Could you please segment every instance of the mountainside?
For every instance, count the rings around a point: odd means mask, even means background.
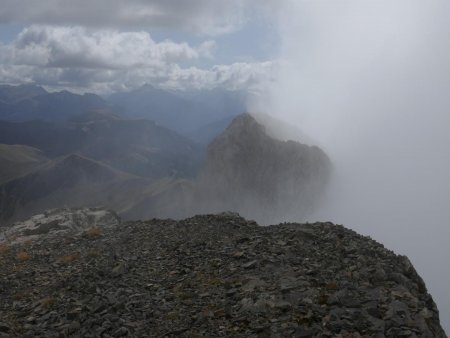
[[[126,120],[110,119],[112,120],[94,121],[79,126],[84,132],[84,145],[77,151],[85,156],[101,161],[126,172],[141,176],[153,178],[160,178],[168,176],[191,177],[195,175],[201,160],[201,149],[187,138],[147,120]]]
[[[49,157],[55,157],[75,153],[103,162],[120,170],[144,177],[158,178],[170,176],[192,177],[197,171],[202,157],[201,148],[187,138],[147,120],[123,120],[109,114],[95,113],[91,113],[78,116],[73,122],[62,125],[41,121],[31,121],[19,123],[0,121],[0,143],[28,145],[40,149]]]
[[[82,129],[74,125],[70,126],[66,125],[60,125],[49,122],[42,121],[12,122],[0,120],[0,143],[12,145],[19,144],[34,147],[42,151],[47,157],[56,157],[75,152],[83,146],[85,133]]]
[[[61,227],[74,229],[14,245],[4,241],[0,247],[0,266],[2,273],[0,280],[0,334],[7,337],[77,336],[82,337],[328,337],[447,337],[439,323],[439,313],[422,279],[406,257],[396,255],[378,243],[341,226],[328,223],[300,224],[284,224],[261,227],[232,213],[198,216],[177,222],[172,220],[154,220],[117,224],[113,216],[103,223],[93,216],[91,229],[85,222],[77,233],[77,226],[71,227],[67,209]],[[55,219],[54,211],[47,216]],[[45,224],[45,214],[40,218]]]
[[[242,114],[234,119],[228,128],[209,145],[206,160],[197,183],[197,198],[200,202],[200,212],[232,210],[263,222],[285,221],[303,219],[314,207],[326,186],[331,170],[331,163],[326,154],[319,148],[315,146],[309,146],[293,141],[280,141],[268,135],[264,126],[260,124],[249,114]]]
[[[40,150],[32,147],[21,145],[10,145],[0,144],[0,184],[5,182],[13,178],[18,177],[32,170],[47,161],[47,159]]]
[[[28,174],[12,180],[0,185],[0,225],[8,225],[15,220],[24,218],[50,208],[91,206],[105,206],[120,211],[129,206],[129,196],[136,194],[149,183],[145,180],[116,170],[103,164],[77,155],[73,154],[49,162]]]

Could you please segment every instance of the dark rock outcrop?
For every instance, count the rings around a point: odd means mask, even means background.
[[[313,209],[327,184],[331,169],[331,163],[326,154],[319,148],[315,146],[310,146],[293,141],[280,141],[268,135],[264,126],[260,124],[249,114],[242,114],[234,119],[228,128],[213,141],[209,146],[205,165],[201,172],[197,185],[197,196],[195,200],[199,201],[200,212],[232,210],[259,221],[267,223],[290,220],[301,220]]]
[[[447,337],[440,326],[438,311],[422,280],[406,257],[396,255],[378,243],[341,226],[328,223],[302,224],[284,224],[262,227],[235,214],[225,214],[198,216],[178,222],[170,220],[152,220],[144,222],[129,222],[116,227],[106,227],[95,233],[63,234],[58,237],[43,237],[34,242],[0,247],[0,337],[57,337],[61,336],[86,337],[219,337]]]

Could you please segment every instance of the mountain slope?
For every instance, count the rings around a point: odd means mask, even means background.
[[[81,154],[108,164],[123,171],[144,177],[159,178],[169,176],[190,177],[196,174],[201,158],[201,149],[185,137],[147,120],[102,120],[80,125],[84,132],[84,145],[77,151]]]
[[[103,164],[78,155],[73,154],[49,162],[28,174],[0,185],[0,223],[8,224],[17,219],[21,219],[50,208],[92,206],[103,205],[119,211],[123,208],[127,208],[129,203],[133,203],[128,199],[144,188],[149,182],[145,180],[116,170]]]
[[[75,152],[87,157],[104,162],[118,169],[140,176],[155,178],[170,176],[190,177],[196,174],[202,155],[201,149],[187,138],[147,120],[123,120],[109,114],[91,113],[74,118],[75,122],[62,125],[41,121],[31,121],[19,123],[0,121],[0,143],[9,144],[20,144],[39,148],[49,157],[63,156]]]
[[[44,163],[47,159],[40,150],[32,147],[21,145],[10,145],[0,144],[0,184],[5,182],[13,178],[20,176]]]
[[[37,148],[43,151],[46,156],[51,157],[56,157],[75,152],[84,145],[84,141],[85,133],[82,128],[74,125],[59,125],[49,122],[41,121],[13,122],[0,120],[0,143],[12,145],[16,144],[25,145]]]
[[[273,138],[267,134],[266,129],[249,114],[242,114],[234,119],[228,128],[209,145],[206,160],[197,183],[197,199],[201,201],[201,212],[232,210],[265,223],[270,222],[304,219],[307,214],[313,210],[326,186],[331,170],[331,163],[326,154],[319,147],[306,145],[293,141],[281,141]]]

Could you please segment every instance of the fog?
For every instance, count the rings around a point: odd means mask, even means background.
[[[425,281],[440,311],[441,322],[446,331],[450,331],[450,295],[448,291],[450,268],[447,261],[450,257],[449,237],[450,233],[450,103],[450,2],[443,0],[385,0],[293,1],[287,3],[279,18],[279,28],[282,41],[282,58],[278,80],[271,88],[268,102],[251,108],[271,112],[278,117],[296,125],[327,152],[335,166],[335,173],[328,194],[311,220],[330,220],[350,227],[383,243],[387,248],[409,257]]]

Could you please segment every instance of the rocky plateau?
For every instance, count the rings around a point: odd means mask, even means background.
[[[73,210],[63,209],[42,214],[29,221],[15,224],[10,230],[10,235],[0,239],[0,337],[447,337],[440,325],[438,310],[423,281],[407,258],[396,254],[374,241],[340,225],[328,223],[297,224],[289,223],[267,226],[260,226],[233,213],[197,216],[179,221],[168,219],[153,219],[145,221],[121,222],[114,213],[93,209]],[[40,233],[32,237],[22,238],[34,230]]]

